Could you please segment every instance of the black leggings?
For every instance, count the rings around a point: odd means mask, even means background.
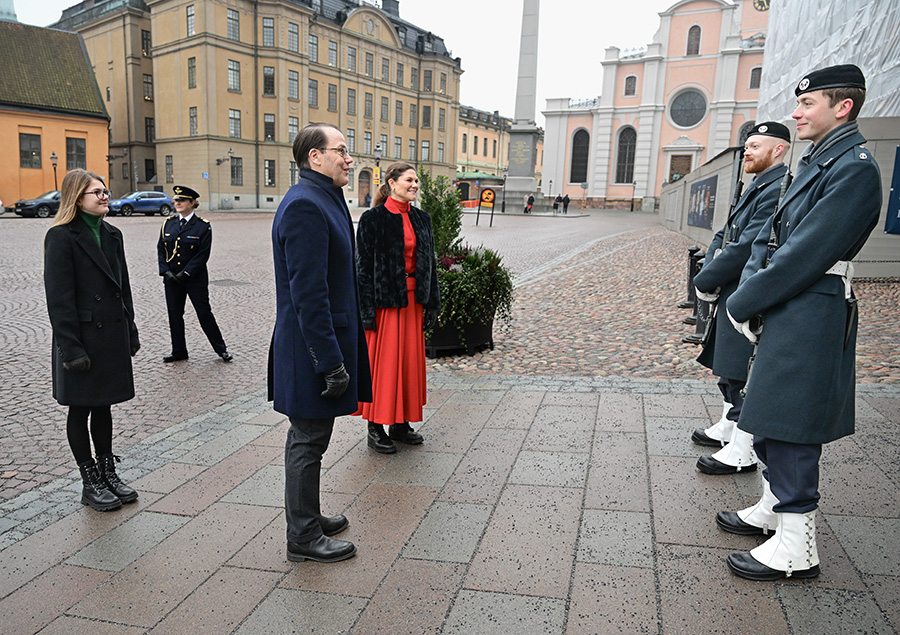
[[[67,437],[77,463],[83,463],[93,459],[90,442],[93,438],[94,447],[98,456],[112,453],[112,428],[111,409],[109,405],[99,406],[82,406],[70,405],[67,420]],[[90,437],[88,433],[88,418],[90,414]]]

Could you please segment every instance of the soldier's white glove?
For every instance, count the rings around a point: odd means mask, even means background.
[[[710,293],[706,293],[701,291],[695,287],[695,291],[697,298],[703,301],[711,303],[718,301],[720,288],[717,288],[714,292]]]
[[[745,336],[749,340],[751,344],[756,344],[759,340],[759,335],[762,330],[761,322],[755,321],[759,325],[756,331],[751,326],[750,321],[740,322],[736,321],[727,309],[726,306],[726,313],[730,321],[736,330]]]

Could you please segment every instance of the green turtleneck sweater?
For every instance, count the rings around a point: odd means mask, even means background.
[[[92,215],[79,210],[79,215],[94,235],[99,245],[101,245],[100,230],[103,218],[99,216]]]

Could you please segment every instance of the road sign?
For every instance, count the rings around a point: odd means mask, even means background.
[[[480,195],[480,202],[481,206],[486,207],[492,207],[494,203],[495,197],[495,193],[493,189],[489,188],[485,188]]]
[[[381,171],[379,166],[375,166],[373,169],[373,184],[376,189],[381,185]]]

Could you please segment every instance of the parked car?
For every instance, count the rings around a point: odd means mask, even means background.
[[[16,214],[25,217],[34,217],[47,218],[57,213],[60,205],[60,191],[54,190],[45,193],[34,199],[23,199],[16,202],[14,210]]]
[[[167,216],[171,213],[173,207],[171,198],[163,192],[151,191],[135,191],[127,194],[120,198],[109,201],[109,216],[119,215],[130,216],[135,212],[140,212],[146,215],[151,216],[157,213]]]

